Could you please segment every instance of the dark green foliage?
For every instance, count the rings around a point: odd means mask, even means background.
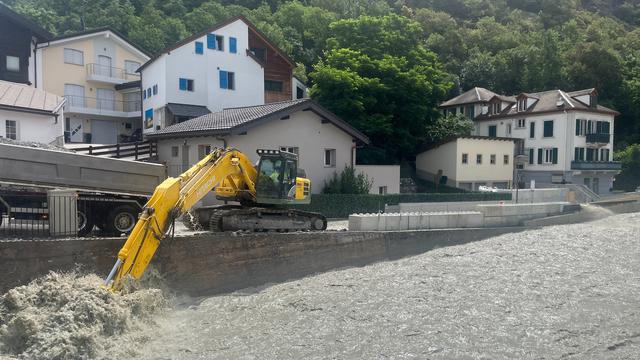
[[[640,144],[635,144],[627,147],[621,151],[615,154],[615,161],[622,161],[622,172],[618,175],[616,177],[614,184],[615,189],[629,191],[633,191],[640,186]]]
[[[397,205],[398,203],[435,202],[474,201],[490,201],[511,200],[511,193],[468,193],[427,193],[405,194],[372,195],[370,194],[322,194],[312,195],[312,200],[311,204],[298,207],[299,209],[321,213],[329,218],[344,218],[353,213],[371,213],[384,212],[385,205]]]
[[[366,174],[362,173],[356,173],[356,169],[352,166],[346,166],[339,175],[335,172],[329,182],[325,182],[324,187],[322,192],[325,194],[368,194],[373,184]]]
[[[440,117],[432,124],[427,127],[427,135],[430,141],[435,142],[458,136],[466,135],[470,135],[475,126],[472,121],[464,115],[459,114],[455,115],[449,115]]]

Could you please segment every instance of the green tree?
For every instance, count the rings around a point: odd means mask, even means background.
[[[632,144],[620,151],[615,153],[615,160],[622,162],[622,172],[618,175],[616,177],[614,184],[615,188],[628,191],[632,191],[639,187],[640,187],[640,144]]]
[[[346,166],[339,175],[334,171],[333,177],[327,182],[325,181],[322,192],[326,194],[368,194],[373,184],[373,181],[369,179],[367,175],[361,172],[357,173],[353,166]]]
[[[470,135],[474,128],[474,125],[472,121],[464,115],[459,114],[455,115],[449,115],[441,117],[427,127],[427,131],[428,137],[431,142],[436,142],[457,136]]]

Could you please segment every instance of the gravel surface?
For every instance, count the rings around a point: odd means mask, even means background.
[[[19,141],[14,140],[0,137],[0,144],[5,144],[37,148],[48,150],[52,150],[68,152],[75,152],[72,150],[68,149],[64,147],[51,144],[47,144],[35,142]]]
[[[144,358],[159,359],[307,359],[322,358],[355,359],[407,358],[460,359],[640,359],[640,213],[615,216],[592,223],[551,227],[495,237],[487,240],[459,246],[443,248],[405,259],[320,274],[295,281],[196,300],[174,308],[161,320],[152,341],[139,348]]]

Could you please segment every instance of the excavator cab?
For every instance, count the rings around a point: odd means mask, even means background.
[[[257,168],[258,172],[256,184],[256,202],[259,204],[281,204],[285,205],[300,204],[307,204],[311,202],[310,191],[310,180],[305,178],[303,170],[298,168],[298,158],[297,154],[279,150],[274,150],[258,149],[257,152],[260,158]]]

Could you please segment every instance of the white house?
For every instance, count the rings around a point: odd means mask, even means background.
[[[453,99],[441,104],[442,110],[448,113],[457,107],[481,109],[473,114],[466,112],[475,122],[475,135],[524,139],[523,148],[518,150],[528,156],[529,161],[521,170],[522,182],[527,183],[534,179],[537,184],[567,183],[584,184],[597,193],[608,193],[612,188],[615,175],[621,171],[621,163],[612,162],[614,119],[618,112],[598,104],[598,95],[596,89],[587,89],[571,92],[556,90],[535,93],[522,93],[516,96],[493,95],[490,99],[468,96],[471,100],[463,103]],[[475,94],[478,88],[469,91],[463,95]]]
[[[478,190],[479,186],[489,186],[506,189],[511,187],[514,173],[514,152],[517,139],[501,137],[471,136],[461,136],[423,147],[416,157],[416,169],[418,177],[435,183],[436,176],[440,175],[442,179],[446,179],[446,185],[467,190]]]
[[[143,107],[144,133],[148,134],[174,124],[199,116],[233,107],[260,105],[267,103],[306,97],[306,87],[298,80],[294,79],[292,73],[295,63],[290,59],[271,42],[244,17],[238,16],[185,39],[159,53],[140,67],[143,93]]]
[[[277,148],[298,154],[300,166],[311,180],[313,193],[320,193],[325,181],[329,180],[335,172],[340,172],[346,166],[354,165],[356,146],[370,142],[367,137],[351,126],[310,99],[300,99],[246,107],[230,108],[215,112],[164,128],[148,135],[149,139],[157,141],[159,161],[167,164],[170,176],[178,175],[206,155],[213,147],[233,147],[245,153],[256,163],[259,158],[255,150]]]
[[[0,80],[0,138],[6,138],[21,141],[29,141],[49,144],[52,143],[63,144],[63,107],[65,103],[65,98],[27,85],[4,81]]]

